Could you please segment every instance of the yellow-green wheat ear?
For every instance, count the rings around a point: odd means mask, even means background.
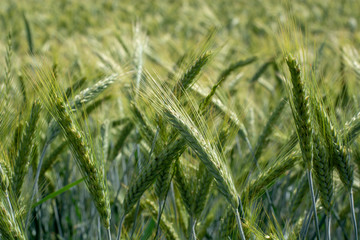
[[[7,206],[5,202],[1,201],[0,204],[0,231],[1,235],[4,239],[19,240],[23,240],[27,239],[25,233],[22,231],[21,226],[13,216],[14,216],[14,214],[13,210],[11,210],[9,206]]]
[[[5,239],[14,239],[25,240],[26,236],[18,219],[14,210],[13,204],[11,200],[9,192],[11,191],[9,178],[6,172],[4,167],[0,164],[0,235]]]
[[[110,204],[109,200],[103,172],[94,158],[94,157],[81,132],[71,118],[66,109],[62,100],[58,98],[55,102],[55,106],[57,114],[56,115],[57,120],[69,145],[82,174],[85,179],[85,182],[90,193],[93,199],[95,205],[100,215],[102,223],[107,230],[110,226],[110,221],[111,215]]]

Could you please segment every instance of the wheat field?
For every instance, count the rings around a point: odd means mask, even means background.
[[[270,1],[203,1],[135,1],[3,0],[0,5],[0,60],[0,240],[51,239],[135,239],[197,240],[234,239],[248,240],[267,239],[359,239],[360,201],[360,93],[360,13],[360,2],[354,0]]]

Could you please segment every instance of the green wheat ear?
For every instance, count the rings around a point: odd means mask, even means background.
[[[286,56],[286,62],[291,75],[291,87],[288,88],[290,103],[292,112],[300,145],[302,156],[307,172],[308,179],[310,190],[316,228],[316,233],[319,240],[320,238],[320,233],[318,220],[316,208],[315,196],[313,187],[312,172],[312,158],[313,154],[312,133],[312,125],[310,113],[310,104],[309,97],[307,94],[305,85],[301,75],[301,69],[296,59],[291,56]]]
[[[54,74],[44,66],[43,68],[36,68],[35,72],[31,71],[27,73],[28,78],[30,78],[34,87],[41,99],[43,104],[51,114],[59,126],[68,143],[80,171],[84,178],[87,187],[93,200],[94,204],[100,215],[102,223],[108,230],[110,227],[110,220],[111,214],[109,198],[105,181],[106,177],[104,173],[103,166],[104,161],[99,161],[95,156],[95,152],[91,145],[87,140],[83,133],[73,119],[71,112],[74,108],[66,104],[62,98],[63,94],[56,81]],[[77,98],[83,100],[75,100],[74,105],[81,104],[92,98],[101,91],[106,84],[100,84],[95,87],[84,91],[80,94],[84,98]],[[105,82],[112,81],[106,80]]]
[[[184,146],[179,139],[173,142],[168,148],[166,148],[153,159],[146,166],[140,173],[135,180],[130,186],[125,196],[123,203],[123,213],[125,216],[131,211],[133,207],[138,201],[142,195],[154,182],[159,173],[164,169],[170,166],[171,162],[179,156],[179,153],[183,152]]]
[[[27,239],[25,234],[22,230],[21,226],[18,222],[14,217],[14,213],[10,207],[6,205],[7,204],[2,201],[0,203],[0,232],[2,236],[6,239],[16,239],[23,240]]]
[[[21,188],[23,184],[24,178],[28,170],[30,162],[30,158],[29,158],[31,150],[33,146],[34,142],[36,126],[39,118],[39,114],[41,109],[41,104],[37,101],[35,101],[32,107],[30,117],[26,125],[25,130],[21,139],[20,144],[17,155],[15,159],[14,171],[13,188],[15,195],[19,196]]]
[[[82,174],[85,178],[85,182],[92,197],[94,201],[96,207],[101,217],[102,222],[105,227],[108,228],[110,227],[110,219],[111,215],[110,208],[110,204],[108,196],[107,189],[105,182],[105,177],[102,168],[94,157],[90,149],[87,145],[81,132],[73,122],[65,107],[63,102],[59,99],[57,99],[55,106],[57,113],[56,117],[58,122],[62,129],[63,133],[68,141],[70,147]]]
[[[310,169],[311,167],[312,149],[311,145],[312,137],[311,126],[310,111],[309,107],[310,105],[308,96],[306,94],[305,89],[304,82],[301,78],[301,73],[300,66],[295,58],[288,56],[286,60],[291,76],[292,89],[291,90],[292,95],[290,99],[291,99],[291,104],[298,135],[304,162],[305,161],[306,168]]]
[[[209,52],[205,52],[204,54],[197,58],[195,62],[189,67],[179,80],[176,86],[175,85],[174,94],[175,92],[177,98],[180,98],[183,92],[187,90],[192,85],[195,80],[195,79],[200,72],[203,67],[205,66],[209,59],[211,55],[211,53]]]
[[[6,239],[22,239],[20,240],[26,239],[26,235],[22,228],[20,220],[17,216],[16,207],[17,204],[12,201],[15,198],[12,198],[12,191],[10,187],[10,180],[8,174],[4,165],[2,161],[0,161],[0,235]]]
[[[329,116],[323,108],[322,104],[318,103],[319,104],[315,104],[314,111],[319,123],[319,126],[324,139],[325,139],[327,146],[327,152],[329,156],[331,166],[335,166],[339,174],[340,179],[343,184],[347,190],[349,195],[350,205],[352,216],[352,220],[354,228],[356,239],[358,238],[358,232],[353,199],[354,168],[350,158],[349,150],[335,127],[331,121]],[[349,137],[345,133],[345,140]],[[329,182],[329,180],[326,181]]]
[[[318,135],[314,135],[314,158],[313,163],[315,178],[315,182],[317,183],[320,194],[320,199],[322,204],[326,211],[326,214],[331,214],[333,191],[332,168],[330,160],[326,152],[326,150]]]
[[[226,162],[222,153],[218,152],[217,148],[211,141],[212,138],[208,132],[207,125],[201,116],[196,111],[193,107],[194,114],[191,115],[196,119],[196,124],[189,115],[176,99],[177,99],[171,92],[171,91],[163,87],[155,80],[150,77],[148,84],[149,89],[142,93],[142,98],[151,100],[152,105],[159,115],[165,116],[169,122],[181,135],[188,145],[198,157],[200,161],[204,164],[214,179],[219,191],[222,193],[236,212],[239,205],[238,195],[231,175],[227,167]],[[238,227],[243,239],[245,239],[243,232],[239,214],[237,211]]]

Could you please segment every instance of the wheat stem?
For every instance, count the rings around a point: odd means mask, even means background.
[[[303,222],[303,225],[300,232],[300,238],[301,240],[305,240],[310,224],[313,213],[313,208],[311,207],[310,211],[307,213]]]
[[[34,198],[37,193],[38,189],[38,181],[40,174],[43,161],[46,151],[50,143],[46,142],[43,148],[41,156],[39,162],[36,172],[35,181],[32,190],[32,194],[30,199],[29,202],[30,203],[29,206],[32,206],[32,203]],[[30,209],[27,214],[25,226],[25,229],[27,229],[28,224],[30,216],[31,209]]]
[[[240,215],[238,209],[235,209],[235,214],[237,222],[239,233],[242,240],[246,240],[246,239],[242,226]]]
[[[189,220],[189,224],[188,228],[189,234],[189,240],[194,240],[198,239],[196,237],[195,225],[196,227],[196,219],[191,216]]]
[[[328,213],[326,216],[326,240],[331,240],[331,224],[330,226],[331,222],[331,213]]]
[[[322,239],[320,237],[320,235],[319,226],[317,214],[316,207],[316,202],[314,194],[313,182],[312,177],[312,173],[311,169],[307,169],[307,174],[309,185],[311,196],[312,204],[314,215],[315,224],[317,236],[318,240]]]
[[[100,219],[100,215],[98,218],[97,225],[98,239],[99,240],[103,239],[101,238],[101,234]]]
[[[123,214],[120,220],[118,229],[117,240],[120,240],[122,227],[125,217],[125,214]]]
[[[110,226],[107,230],[107,232],[108,240],[112,240],[110,228]]]
[[[353,192],[352,188],[350,188],[349,195],[350,205],[352,217],[353,226],[354,226],[355,239],[358,240],[358,231],[357,226],[355,213],[354,206]]]

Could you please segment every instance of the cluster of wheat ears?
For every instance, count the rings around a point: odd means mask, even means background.
[[[335,105],[322,94],[317,76],[308,69],[302,55],[297,52],[284,51],[282,55],[266,61],[255,73],[249,82],[258,82],[269,66],[277,70],[274,77],[282,87],[281,95],[273,103],[255,140],[249,123],[225,100],[239,94],[237,84],[242,79],[233,76],[258,61],[256,56],[227,64],[226,69],[210,71],[207,66],[216,56],[216,51],[211,51],[211,32],[200,48],[182,56],[163,77],[143,67],[143,46],[141,42],[136,47],[133,68],[123,72],[104,56],[98,56],[103,64],[111,67],[113,72],[96,78],[96,83],[85,88],[86,79],[79,79],[65,89],[63,81],[66,76],[59,74],[59,66],[45,57],[31,56],[31,63],[18,71],[14,71],[12,45],[10,35],[5,58],[5,78],[1,83],[0,120],[0,239],[68,238],[67,230],[79,238],[141,239],[307,239],[313,236],[318,239],[330,239],[335,233],[347,239],[358,239],[355,195],[359,187],[356,173],[360,160],[357,138],[360,128],[360,114],[353,110],[354,118],[344,119],[336,112],[345,101],[350,101],[345,87]],[[344,48],[344,63],[359,73],[359,59]],[[208,75],[213,86],[206,88],[198,81],[205,71],[219,72],[218,76]],[[77,225],[85,229],[90,225],[89,235],[76,235],[76,229],[68,225]],[[72,216],[60,217],[62,209],[73,209]],[[70,202],[61,200],[65,196],[79,195]],[[227,93],[222,88],[227,82],[231,87]],[[115,104],[120,109],[118,114],[113,114]],[[279,136],[279,125],[283,128],[283,136]],[[71,179],[65,184],[62,178]],[[278,139],[276,146],[270,142]]]

